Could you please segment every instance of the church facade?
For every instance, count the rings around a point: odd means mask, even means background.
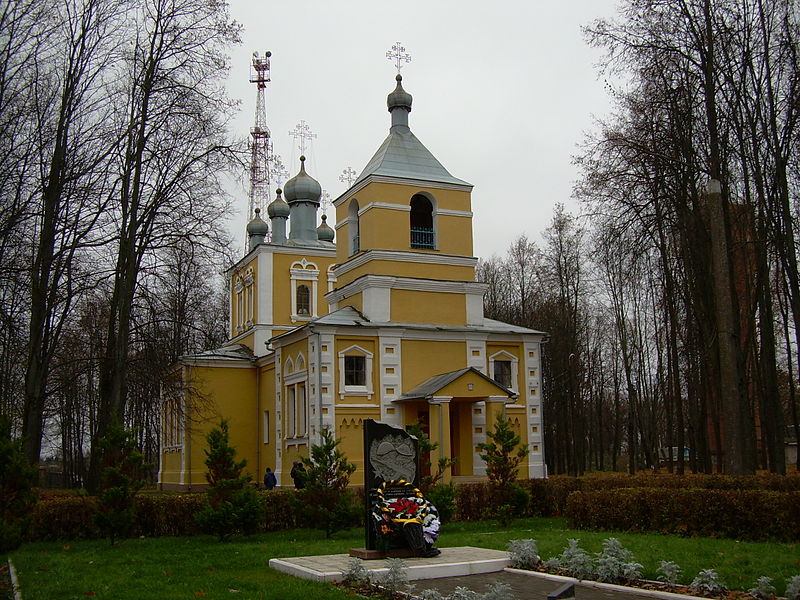
[[[439,457],[457,458],[445,480],[465,481],[485,478],[485,467],[477,449],[499,413],[505,415],[528,450],[519,477],[545,477],[542,425],[540,357],[545,334],[483,317],[484,283],[476,282],[472,240],[471,184],[452,176],[414,135],[408,125],[412,101],[398,74],[396,89],[386,98],[391,118],[390,133],[350,188],[335,200],[335,235],[324,214],[320,226],[316,226],[321,187],[305,170],[302,156],[299,173],[287,183],[267,209],[270,226],[258,215],[248,224],[249,252],[230,269],[230,341],[225,347],[182,358],[174,368],[163,398],[159,485],[162,489],[190,491],[205,487],[205,434],[223,418],[230,422],[231,441],[257,481],[270,466],[282,486],[292,485],[289,472],[294,461],[306,455],[324,430],[333,430],[349,460],[358,466],[351,484],[363,484],[363,419],[373,419],[402,427],[418,423],[438,447],[431,459],[435,465]]]

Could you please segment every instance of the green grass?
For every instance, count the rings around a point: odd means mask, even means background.
[[[18,572],[25,600],[85,599],[93,594],[98,598],[120,600],[203,598],[240,600],[278,598],[290,600],[336,600],[354,597],[344,591],[328,585],[299,580],[268,569],[269,558],[346,552],[350,547],[363,546],[363,530],[352,529],[325,540],[321,531],[299,530],[263,534],[219,544],[214,537],[129,539],[112,548],[107,541],[96,540],[58,543],[28,543],[11,555]],[[758,576],[766,575],[772,577],[780,594],[784,591],[786,578],[800,574],[800,544],[756,543],[716,539],[695,539],[670,536],[568,530],[563,519],[523,519],[502,530],[495,522],[455,523],[444,526],[440,543],[441,547],[466,545],[504,549],[510,539],[535,538],[544,559],[559,554],[571,538],[580,538],[581,546],[592,552],[600,551],[603,538],[618,537],[645,567],[645,577],[654,578],[659,560],[673,560],[682,566],[687,583],[702,569],[715,567],[729,588],[746,590],[753,586]]]

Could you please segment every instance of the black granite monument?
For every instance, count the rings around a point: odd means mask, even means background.
[[[419,446],[417,438],[397,427],[367,418],[363,423],[364,436],[365,498],[365,544],[368,551],[378,550],[377,534],[371,513],[378,487],[381,486],[384,497],[400,496],[406,494],[409,485],[415,488],[419,485]],[[396,484],[402,480],[406,484]]]

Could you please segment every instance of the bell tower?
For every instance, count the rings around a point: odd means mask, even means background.
[[[485,285],[474,282],[477,259],[473,257],[471,195],[472,185],[451,175],[413,133],[409,125],[412,97],[402,86],[403,77],[397,73],[395,89],[387,96],[387,107],[391,117],[389,134],[349,189],[335,200],[338,239],[336,275],[338,287],[326,297],[332,309],[353,305],[371,320],[383,321],[456,325],[479,324],[483,322],[482,301]]]

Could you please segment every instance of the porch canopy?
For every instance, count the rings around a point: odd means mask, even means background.
[[[497,382],[473,367],[462,369],[433,376],[395,399],[394,403],[403,403],[447,397],[454,399],[463,399],[469,401],[479,401],[504,396],[511,400],[517,398],[517,394]]]

